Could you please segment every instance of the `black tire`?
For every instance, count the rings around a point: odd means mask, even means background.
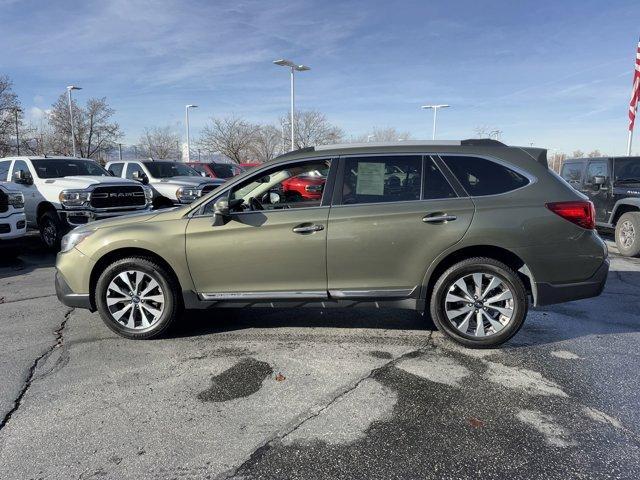
[[[439,277],[434,286],[430,303],[430,311],[432,319],[438,329],[457,342],[471,348],[493,348],[505,342],[518,332],[524,322],[528,308],[528,299],[524,285],[517,273],[503,263],[491,258],[478,257],[465,260],[458,263],[449,268]],[[510,321],[497,332],[483,337],[468,333],[463,333],[447,315],[445,309],[445,299],[457,280],[475,273],[485,274],[481,279],[489,283],[489,275],[498,278],[509,289],[512,296],[511,308],[512,312]],[[457,303],[451,302],[454,309],[459,305],[470,313],[469,326],[473,323],[478,326],[475,314],[479,309],[496,316],[495,308],[485,306],[481,297],[475,304],[463,302]],[[488,322],[489,330],[494,328]],[[489,292],[485,290],[485,300]],[[462,319],[459,324],[463,323]]]
[[[151,259],[143,257],[129,257],[116,261],[107,267],[100,275],[95,288],[95,304],[106,326],[116,333],[126,338],[138,340],[150,339],[161,335],[167,331],[180,315],[183,309],[182,301],[179,295],[180,289],[177,279],[160,264]],[[120,321],[113,316],[112,311],[132,302],[124,302],[110,307],[107,303],[107,291],[112,281],[121,274],[128,271],[141,272],[157,282],[164,300],[160,316],[146,327],[142,326],[142,312],[146,312],[145,319],[149,314],[149,310],[143,310],[143,305],[134,304],[138,309],[134,317],[135,328],[128,328],[124,323],[127,319]],[[146,286],[137,285],[136,298]],[[151,303],[152,308],[158,308],[158,304]],[[133,282],[136,277],[128,277]],[[132,307],[127,312],[136,309]],[[140,304],[145,302],[139,299]],[[129,316],[123,314],[123,318]]]
[[[629,257],[637,257],[640,253],[640,212],[634,212],[636,211],[624,213],[617,221],[615,229],[615,241],[621,255]]]
[[[42,214],[38,220],[38,225],[41,239],[47,249],[53,251],[58,252],[60,249],[61,240],[68,229],[59,218],[57,212],[50,210]]]

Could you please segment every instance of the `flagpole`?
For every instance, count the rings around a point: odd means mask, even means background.
[[[628,138],[627,151],[627,156],[631,156],[632,139],[633,135],[633,131],[631,130],[629,130]]]

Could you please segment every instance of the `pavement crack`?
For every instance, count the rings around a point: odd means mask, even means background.
[[[0,305],[8,304],[26,301],[34,300],[51,297],[56,297],[56,294],[50,294],[46,295],[43,295],[24,298],[5,300],[0,301]]]
[[[29,368],[25,381],[18,395],[14,401],[14,406],[5,415],[0,422],[0,434],[12,417],[22,405],[24,397],[33,383],[38,366],[48,358],[54,350],[62,346],[64,342],[63,333],[70,316],[74,309],[72,308],[66,312],[62,321],[59,326],[54,332],[54,343],[42,354],[36,358]]]
[[[420,354],[430,347],[433,334],[432,330],[426,339],[426,343],[418,348],[390,360],[386,362],[382,365],[371,370],[366,374],[348,384],[337,392],[326,402],[323,405],[312,408],[301,414],[288,423],[282,428],[270,435],[262,442],[237,466],[220,474],[216,479],[221,480],[232,478],[243,468],[261,456],[263,452],[269,450],[274,442],[279,442],[300,428],[307,422],[317,417],[323,412],[329,408],[336,402],[356,389],[364,381],[372,378],[380,372],[399,363],[404,360]]]

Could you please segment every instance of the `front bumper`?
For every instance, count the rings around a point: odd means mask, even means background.
[[[55,282],[56,295],[60,302],[69,307],[87,309],[94,311],[93,307],[92,307],[89,294],[80,294],[74,293],[60,272],[56,271]]]
[[[152,207],[150,205],[142,208],[127,210],[114,210],[110,211],[90,210],[60,210],[59,213],[61,218],[73,227],[84,225],[93,221],[105,219],[137,213],[141,213],[151,211]]]
[[[609,260],[607,257],[592,277],[585,281],[581,282],[566,284],[554,284],[542,282],[536,282],[536,288],[537,292],[536,301],[536,306],[541,306],[554,304],[594,297],[600,295],[604,289],[609,269]]]
[[[0,217],[0,240],[6,240],[15,239],[24,236],[26,233],[26,218],[23,212],[11,214],[5,217]]]

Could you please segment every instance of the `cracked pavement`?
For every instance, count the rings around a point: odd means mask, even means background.
[[[364,310],[225,310],[218,312],[188,312],[171,337],[140,343],[119,338],[103,325],[97,314],[62,307],[53,295],[53,256],[41,254],[34,237],[30,237],[21,258],[0,260],[0,365],[3,375],[0,387],[0,479],[50,478],[54,479],[257,478],[272,479],[357,478],[640,478],[640,413],[637,391],[640,367],[640,260],[617,257],[613,247],[612,270],[602,297],[531,311],[522,331],[499,350],[467,350],[448,341],[426,320],[413,312]]]

